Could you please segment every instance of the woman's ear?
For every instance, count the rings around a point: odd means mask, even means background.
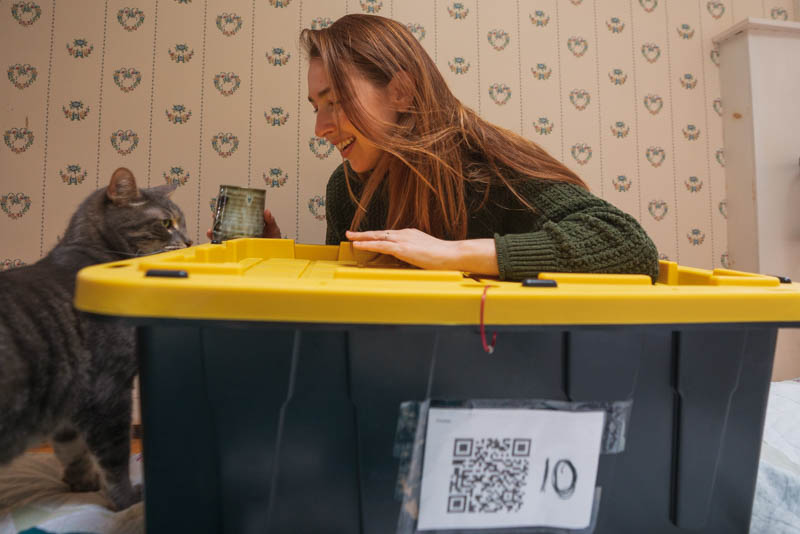
[[[407,112],[411,107],[413,102],[412,93],[413,86],[411,82],[411,78],[406,71],[398,71],[393,77],[388,86],[389,103],[399,112]]]

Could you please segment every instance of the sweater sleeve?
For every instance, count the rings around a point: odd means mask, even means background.
[[[535,208],[535,212],[523,208],[516,199],[517,209],[507,209],[503,219],[503,234],[494,233],[500,278],[516,280],[534,276],[540,272],[571,272],[647,274],[654,280],[658,277],[658,253],[654,244],[634,218],[580,187],[569,183],[538,180],[526,180],[516,187],[518,191]]]

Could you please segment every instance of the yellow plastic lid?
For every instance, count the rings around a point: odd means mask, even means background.
[[[438,271],[390,266],[358,266],[349,243],[333,246],[295,244],[293,240],[239,239],[219,244],[206,244],[156,255],[88,267],[78,274],[75,301],[77,309],[98,314],[121,317],[358,324],[479,325],[481,302],[485,292],[484,323],[491,325],[582,325],[768,322],[773,323],[800,322],[800,283],[782,283],[774,277],[722,269],[706,270],[679,266],[675,262],[661,261],[659,283],[653,284],[648,276],[568,273],[541,273],[533,286],[476,276],[456,271]]]

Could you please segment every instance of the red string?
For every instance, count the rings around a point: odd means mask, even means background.
[[[480,313],[480,330],[482,343],[484,351],[489,354],[493,354],[495,348],[497,335],[495,331],[492,334],[492,340],[491,345],[487,345],[486,337],[484,319],[484,313],[486,298],[487,293],[490,286],[485,286],[484,289],[481,300]]]

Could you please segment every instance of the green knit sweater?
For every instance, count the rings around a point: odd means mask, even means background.
[[[658,254],[654,244],[634,218],[580,187],[568,183],[532,179],[519,182],[516,189],[536,210],[532,211],[523,205],[505,187],[493,187],[488,201],[481,209],[476,209],[483,197],[477,191],[467,190],[467,206],[471,206],[467,239],[494,238],[496,247],[500,279],[515,280],[532,277],[541,272],[628,273],[647,274],[655,280],[658,274]],[[326,191],[327,244],[337,245],[346,239],[345,233],[350,227],[356,207],[347,190],[343,166],[339,166],[330,177]],[[384,230],[387,216],[387,194],[374,195],[360,230]],[[360,195],[361,187],[351,170],[351,184],[356,195]]]

